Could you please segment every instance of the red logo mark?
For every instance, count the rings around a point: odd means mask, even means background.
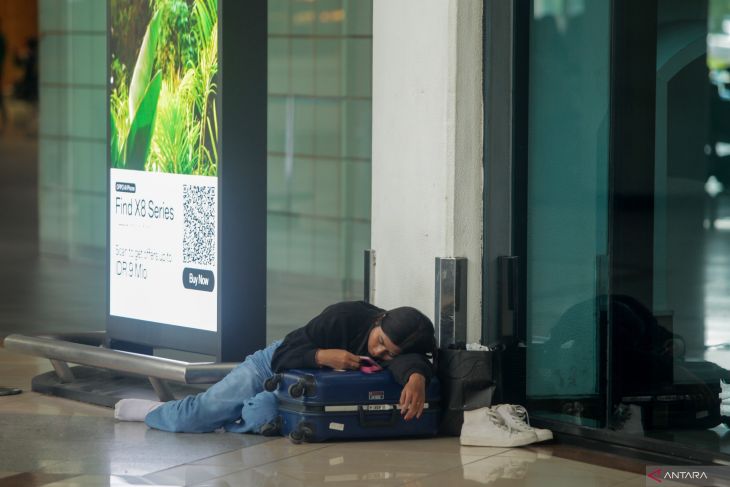
[[[647,474],[647,477],[651,478],[653,480],[658,483],[661,483],[662,481],[660,477],[661,477],[661,469],[657,469]]]

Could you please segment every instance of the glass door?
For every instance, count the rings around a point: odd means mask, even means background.
[[[526,207],[524,261],[527,402],[532,415],[584,425],[601,426],[606,422],[605,393],[606,301],[608,282],[609,161],[610,25],[610,2],[585,0],[564,1],[532,0],[529,20],[529,65],[527,129]]]
[[[730,197],[730,18],[730,0],[533,0],[521,22],[529,31],[527,54],[515,58],[527,66],[523,94],[528,98],[517,133],[524,132],[525,155],[516,159],[526,175],[514,188],[525,209],[516,220],[517,253],[523,264],[521,323],[526,347],[526,402],[532,416],[554,421],[556,429],[689,458],[730,460],[730,299]]]

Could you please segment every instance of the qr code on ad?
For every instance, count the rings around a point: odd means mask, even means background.
[[[183,185],[184,228],[183,241],[183,262],[207,265],[215,264],[216,248],[216,187],[192,185]]]

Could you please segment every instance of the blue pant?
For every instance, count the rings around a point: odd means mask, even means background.
[[[277,402],[273,393],[265,391],[263,387],[264,381],[273,374],[271,367],[271,358],[281,341],[276,341],[269,346],[248,356],[245,361],[234,368],[227,376],[204,392],[178,400],[168,402],[150,412],[145,418],[145,422],[149,427],[170,432],[188,432],[192,433],[209,432],[223,427],[226,431],[244,433],[249,432],[258,433],[263,425],[274,420],[277,414]]]

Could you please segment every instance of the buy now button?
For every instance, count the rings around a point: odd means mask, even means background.
[[[214,288],[215,280],[213,272],[209,270],[189,268],[184,268],[182,278],[184,287],[188,289],[202,291],[212,292]]]

